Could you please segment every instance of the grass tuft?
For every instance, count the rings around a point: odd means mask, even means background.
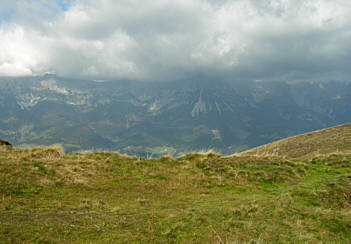
[[[244,154],[227,157],[223,157],[213,152],[197,153],[188,153],[178,158],[164,157],[157,159],[146,159],[109,152],[98,152],[66,154],[58,147],[21,149],[13,147],[0,146],[0,239],[2,243],[348,243],[351,237],[351,154],[343,153],[335,153],[316,155],[305,160],[268,155],[262,156]]]

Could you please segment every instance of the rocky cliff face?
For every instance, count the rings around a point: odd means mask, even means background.
[[[160,151],[170,153],[201,149],[214,148],[224,153],[230,153],[299,133],[351,121],[351,86],[347,83],[303,83],[293,84],[273,82],[240,82],[194,79],[170,82],[153,82],[145,83],[130,81],[99,82],[76,80],[48,75],[41,77],[9,78],[0,78],[0,137],[10,140],[17,145],[62,143],[67,150],[96,149],[115,150],[142,155],[148,154],[157,155]]]

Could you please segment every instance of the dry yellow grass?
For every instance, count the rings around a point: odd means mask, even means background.
[[[261,156],[270,157],[275,156],[291,158],[308,159],[318,156],[333,153],[351,153],[351,123],[350,123],[311,132],[287,138],[254,148],[234,155],[239,156],[254,156],[263,157]],[[273,151],[277,148],[279,148],[278,152]]]

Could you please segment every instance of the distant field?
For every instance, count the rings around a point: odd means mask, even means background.
[[[351,154],[338,152],[332,155],[321,155],[317,158],[302,161],[273,157],[236,156],[230,157],[222,157],[213,153],[201,154],[188,154],[176,159],[165,157],[158,159],[146,159],[125,156],[114,153],[92,153],[62,154],[58,148],[43,148],[21,149],[0,145],[0,239],[2,243],[348,243],[351,238]]]

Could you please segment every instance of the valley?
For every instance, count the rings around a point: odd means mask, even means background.
[[[159,157],[163,155],[179,156],[187,152],[212,149],[224,155],[228,155],[290,136],[351,121],[350,95],[351,87],[349,83],[336,82],[324,83],[300,83],[264,82],[220,80],[200,77],[185,80],[161,82],[111,81],[100,82],[72,79],[50,75],[36,77],[0,78],[0,137],[20,147],[59,144],[63,146],[66,152],[81,151],[112,151],[145,157]]]

